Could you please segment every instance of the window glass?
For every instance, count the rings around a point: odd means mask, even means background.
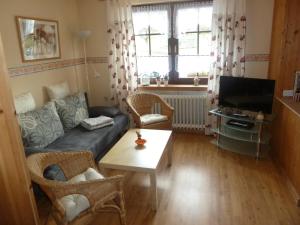
[[[179,44],[179,50],[177,67],[176,68],[178,72],[180,78],[190,78],[194,77],[197,73],[201,75],[207,75],[209,71],[210,67],[210,57],[209,57],[211,49],[211,33],[212,11],[212,7],[202,7],[190,8],[184,7],[183,9],[179,8],[177,14],[177,24]]]
[[[141,76],[146,74],[150,76],[150,77],[157,73],[161,76],[165,75],[169,71],[168,48],[168,25],[169,21],[168,16],[168,11],[161,9],[152,9],[150,6],[147,10],[144,6],[141,10],[133,12],[133,19],[135,34],[136,42],[137,64],[139,76]]]
[[[144,36],[137,36],[135,37],[136,43],[136,51],[137,57],[142,56],[149,56],[149,38],[150,37],[142,35]]]
[[[168,40],[167,36],[163,35],[153,35],[151,38],[151,55],[154,56],[168,56]]]
[[[159,76],[164,76],[169,71],[168,62],[168,57],[156,57],[152,56],[150,57],[138,57],[137,63],[139,75],[141,76],[145,74],[146,74],[150,77],[153,77],[153,73],[156,72],[157,72],[161,75]]]

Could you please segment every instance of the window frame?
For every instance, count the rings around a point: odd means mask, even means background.
[[[179,74],[176,70],[176,63],[178,55],[178,50],[179,46],[178,41],[174,36],[174,25],[176,19],[174,16],[175,5],[192,2],[198,2],[199,0],[193,0],[195,1],[181,1],[161,3],[157,3],[143,4],[133,5],[133,7],[144,7],[156,5],[166,5],[170,6],[170,15],[168,18],[168,22],[170,26],[170,30],[171,34],[168,40],[168,49],[169,61],[172,63],[169,66],[169,84],[193,84],[193,78],[179,78]],[[148,36],[149,40],[149,55],[151,58],[151,35],[163,35],[160,33],[151,33],[150,25],[149,24],[146,34],[138,34],[134,36]],[[211,33],[213,30],[201,31],[198,23],[197,27],[197,31],[191,31],[186,33],[197,33],[197,56],[201,56],[199,54],[199,38],[201,33]],[[200,76],[200,80],[199,85],[208,85],[208,76]],[[212,6],[213,0],[200,0],[201,1],[206,2],[210,2]],[[154,78],[151,78],[151,85],[156,83]]]

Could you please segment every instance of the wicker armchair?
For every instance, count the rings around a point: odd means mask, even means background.
[[[126,225],[126,223],[123,190],[123,176],[117,176],[100,179],[94,178],[87,181],[74,182],[70,182],[76,175],[81,174],[89,168],[89,170],[97,171],[97,176],[103,176],[98,171],[94,161],[92,153],[87,151],[81,151],[79,152],[63,152],[41,153],[32,155],[27,158],[27,162],[31,176],[33,181],[40,185],[40,186],[50,199],[52,203],[52,215],[58,225],[63,225],[88,224],[92,222],[94,217],[98,212],[109,211],[113,210],[118,212],[120,216],[121,225]],[[89,207],[75,215],[71,222],[68,216],[68,211],[62,202],[62,198],[64,199],[69,197],[76,196],[77,200],[79,196],[85,199]],[[68,181],[65,182],[45,179],[43,175],[45,169],[51,165],[58,165],[62,170],[65,176]],[[76,203],[72,204],[72,207],[78,207]]]
[[[155,94],[145,93],[137,93],[127,97],[126,101],[132,113],[133,118],[138,128],[155,129],[165,129],[169,130],[172,129],[172,125],[173,113],[174,109],[164,100],[160,96]],[[153,106],[156,104],[160,104],[161,114],[162,115],[158,115],[163,119],[154,119],[154,121],[147,122],[146,123],[144,119],[145,117],[153,115],[152,112]]]

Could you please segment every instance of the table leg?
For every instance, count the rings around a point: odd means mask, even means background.
[[[262,129],[263,131],[262,127],[263,128],[262,124],[260,124],[259,127],[258,135],[257,146],[256,155],[256,159],[258,160],[260,159],[261,147]]]
[[[219,116],[217,116],[217,131],[218,129],[217,138],[217,147],[219,150],[220,146],[219,148],[220,136],[220,132],[219,134],[220,130],[221,122],[221,117]]]
[[[156,172],[152,172],[151,174],[150,172],[150,183],[152,203],[152,208],[155,212],[157,209],[157,187]]]
[[[168,166],[170,167],[172,165],[172,161],[173,147],[173,140],[174,142],[173,133],[172,136],[170,138],[168,145]]]

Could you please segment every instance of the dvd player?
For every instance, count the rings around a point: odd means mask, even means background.
[[[251,129],[254,125],[254,123],[243,121],[241,121],[232,119],[228,121],[227,124],[229,125],[238,127],[246,129]]]

